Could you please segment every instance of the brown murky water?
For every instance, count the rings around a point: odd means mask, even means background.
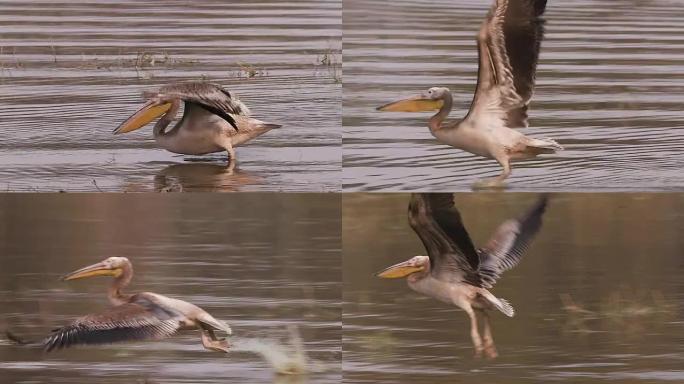
[[[343,339],[345,382],[352,383],[500,383],[545,382],[592,383],[604,381],[625,383],[684,382],[684,284],[681,277],[684,272],[684,197],[680,194],[553,194],[540,233],[517,267],[505,273],[491,292],[509,300],[516,310],[514,318],[492,313],[492,326],[500,357],[493,361],[473,359],[467,315],[460,310],[414,292],[403,281],[378,279],[372,275],[386,266],[426,252],[406,221],[407,194],[345,194],[343,201],[343,274],[344,278]],[[456,194],[456,202],[475,244],[482,244],[503,220],[517,215],[536,199],[533,194]],[[562,297],[571,299],[579,308],[573,311],[564,307]]]
[[[547,34],[542,46],[535,96],[531,104],[530,127],[522,132],[534,136],[555,138],[566,148],[564,152],[515,165],[509,186],[513,190],[581,191],[590,190],[664,190],[684,187],[684,132],[682,128],[681,96],[684,91],[684,75],[681,64],[684,59],[684,36],[680,31],[684,21],[682,1],[590,0],[549,1],[547,8]],[[343,187],[347,190],[468,190],[476,179],[498,175],[501,169],[496,163],[438,143],[430,134],[427,125],[428,114],[384,113],[375,111],[375,107],[396,99],[417,94],[432,86],[447,86],[453,91],[455,102],[454,119],[464,117],[471,100],[477,73],[475,36],[492,0],[434,0],[428,1],[344,0],[344,141]]]
[[[132,1],[47,2],[39,1],[0,1],[0,168],[0,189],[15,191],[181,191],[249,191],[260,190],[331,191],[340,189],[341,91],[341,2],[337,0],[308,1],[206,1],[191,3],[183,1],[162,1],[151,3]],[[208,80],[226,86],[250,106],[255,117],[283,124],[281,130],[271,131],[237,150],[239,170],[229,175],[222,165],[225,154],[213,154],[210,162],[196,163],[156,147],[150,127],[128,135],[112,136],[111,131],[142,104],[141,91],[184,80]]]
[[[29,339],[39,340],[52,329],[65,324],[81,315],[106,308],[107,277],[70,282],[59,282],[60,275],[113,255],[126,256],[133,262],[136,274],[129,290],[156,292],[197,304],[233,328],[233,351],[227,355],[203,350],[198,332],[188,331],[159,342],[140,342],[71,349],[45,355],[38,349],[9,345],[0,334],[0,373],[3,383],[35,382],[50,383],[215,383],[238,382],[263,383],[339,383],[341,379],[341,289],[339,195],[254,194],[189,196],[171,195],[5,195],[0,196],[0,329],[8,328]],[[277,360],[284,354],[292,356],[287,328],[295,325],[301,334],[311,373],[306,376],[275,376],[273,366],[254,352],[259,351]]]

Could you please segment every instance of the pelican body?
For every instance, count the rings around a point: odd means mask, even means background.
[[[63,277],[62,280],[66,281],[96,276],[110,276],[114,277],[108,291],[108,298],[112,307],[103,312],[84,316],[76,320],[71,324],[53,331],[44,341],[44,349],[48,351],[79,345],[104,344],[126,341],[163,339],[183,330],[200,330],[202,343],[205,348],[214,351],[228,352],[229,346],[228,340],[217,338],[214,331],[220,331],[230,335],[232,332],[229,326],[193,304],[154,293],[144,292],[133,294],[122,293],[122,289],[130,283],[133,275],[132,265],[126,257],[111,257],[101,262],[78,270]]]
[[[114,134],[130,132],[140,128],[160,117],[153,129],[154,138],[158,145],[171,152],[190,155],[201,155],[217,152],[226,151],[228,155],[229,165],[234,168],[236,159],[234,148],[281,125],[256,120],[250,116],[250,110],[232,93],[215,84],[200,82],[188,82],[167,85],[154,92],[143,93],[148,100],[143,107],[114,130]],[[184,112],[181,120],[168,131],[168,126],[177,116],[182,101],[184,105]]]
[[[391,266],[376,274],[382,278],[406,278],[410,288],[417,292],[463,309],[469,316],[471,323],[471,336],[477,358],[483,354],[490,358],[498,356],[494,343],[487,311],[497,310],[510,317],[514,316],[514,309],[506,300],[497,297],[489,291],[503,272],[517,265],[534,237],[541,227],[541,220],[547,204],[547,197],[543,197],[518,219],[511,219],[501,224],[487,244],[482,249],[476,249],[463,225],[460,214],[454,206],[453,195],[448,193],[439,194],[413,194],[409,206],[409,222],[414,231],[418,234],[428,252],[428,256],[419,255],[401,263]],[[476,311],[483,319],[483,336],[479,333]]]
[[[376,109],[383,111],[406,112],[437,111],[430,119],[428,125],[431,133],[438,141],[473,154],[497,160],[504,169],[498,177],[477,182],[475,187],[495,187],[504,185],[504,181],[511,173],[510,161],[514,160],[529,159],[542,154],[549,154],[564,149],[553,139],[539,139],[527,137],[513,128],[528,127],[528,106],[533,94],[538,57],[544,30],[542,16],[546,6],[546,0],[496,0],[481,27],[477,38],[479,58],[478,83],[469,112],[462,120],[445,122],[452,109],[453,99],[449,88],[433,87],[420,95],[390,103]]]

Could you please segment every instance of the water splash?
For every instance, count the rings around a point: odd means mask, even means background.
[[[244,339],[233,339],[233,345],[230,351],[252,352],[260,355],[267,362],[271,365],[276,373],[280,375],[304,375],[318,369],[312,363],[307,356],[302,340],[297,327],[293,325],[289,325],[287,329],[289,336],[289,340],[286,345],[277,340],[271,339],[254,338]]]

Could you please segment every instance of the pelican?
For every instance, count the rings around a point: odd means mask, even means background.
[[[113,133],[118,134],[135,131],[161,116],[153,128],[153,135],[158,145],[171,152],[190,155],[202,155],[210,153],[226,151],[231,169],[236,165],[236,157],[234,148],[281,125],[264,122],[251,117],[249,108],[232,93],[215,84],[200,82],[185,82],[165,86],[154,92],[145,92],[144,95],[148,100],[143,107],[116,128]],[[176,118],[182,100],[184,104],[184,112],[182,118],[174,127],[167,131],[167,127]]]
[[[504,168],[498,177],[478,181],[474,187],[501,187],[505,185],[504,181],[511,173],[510,161],[514,160],[529,159],[541,154],[549,154],[564,149],[553,139],[537,139],[528,137],[513,129],[528,127],[528,106],[533,94],[537,62],[542,39],[544,21],[541,17],[545,9],[546,0],[496,0],[480,29],[477,38],[479,62],[477,87],[467,115],[462,120],[445,122],[452,108],[452,94],[448,88],[434,87],[417,96],[387,104],[376,109],[383,111],[418,112],[423,111],[439,111],[429,119],[429,130],[438,141],[473,154],[496,160]]]
[[[409,287],[415,291],[463,309],[470,317],[471,335],[476,357],[480,357],[484,351],[485,357],[494,358],[498,355],[494,344],[487,310],[497,310],[510,317],[514,316],[514,308],[505,300],[495,296],[487,289],[492,287],[503,272],[517,265],[535,235],[539,231],[547,202],[547,197],[543,196],[523,215],[517,219],[510,219],[501,224],[487,244],[481,249],[475,248],[462,222],[460,214],[455,207],[452,194],[412,194],[409,206],[409,224],[418,235],[427,250],[428,256],[416,256],[404,262],[390,266],[376,274],[381,278],[402,278],[406,276]],[[483,337],[479,334],[476,312],[483,318]]]
[[[67,281],[96,276],[110,276],[114,277],[108,291],[108,299],[113,306],[102,312],[81,317],[70,324],[54,331],[43,341],[44,349],[48,351],[79,345],[104,344],[126,341],[160,339],[168,337],[182,330],[197,329],[201,330],[201,338],[204,348],[214,351],[229,352],[228,340],[216,338],[215,331],[222,331],[229,335],[232,333],[230,327],[222,321],[216,319],[202,309],[190,303],[149,292],[127,294],[122,292],[132,279],[133,269],[131,262],[126,257],[110,257],[101,262],[77,270],[63,277],[62,281]]]

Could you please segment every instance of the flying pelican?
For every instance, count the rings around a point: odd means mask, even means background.
[[[116,128],[112,133],[119,134],[134,131],[144,126],[160,116],[153,130],[154,138],[158,145],[174,153],[193,155],[200,155],[227,150],[229,165],[232,169],[235,165],[236,157],[234,148],[272,129],[281,127],[281,125],[264,122],[250,117],[250,110],[232,93],[215,84],[200,82],[187,82],[168,85],[160,88],[157,92],[145,92],[144,95],[148,100],[143,107]],[[179,110],[181,101],[185,103],[183,116],[173,128],[167,131],[166,129],[176,116]]]
[[[486,288],[491,288],[503,272],[516,266],[542,224],[542,218],[547,202],[546,196],[541,197],[524,215],[517,219],[510,219],[501,224],[487,244],[481,249],[475,248],[462,222],[460,214],[454,206],[453,195],[449,193],[438,194],[412,194],[409,206],[409,222],[412,228],[419,236],[427,250],[428,256],[416,256],[404,262],[389,267],[376,274],[382,278],[407,278],[409,287],[418,292],[464,309],[470,318],[472,340],[477,358],[484,354],[491,359],[498,355],[492,337],[487,310],[497,309],[511,318],[514,314],[514,309],[506,300],[496,297]],[[481,314],[483,321],[483,338],[479,335],[476,311]]]
[[[546,0],[496,0],[479,31],[477,38],[479,59],[478,80],[474,97],[467,115],[459,121],[444,122],[452,108],[452,94],[448,88],[434,87],[417,96],[387,104],[376,109],[383,111],[399,111],[403,112],[438,111],[429,121],[428,125],[432,134],[438,141],[480,156],[495,159],[504,169],[498,177],[478,181],[474,187],[500,187],[511,173],[510,161],[533,158],[540,154],[548,154],[563,149],[556,141],[549,139],[537,139],[528,137],[512,128],[528,127],[527,109],[533,94],[536,68],[542,39],[544,21],[541,17],[545,9]]]
[[[200,329],[202,343],[205,348],[214,351],[228,352],[229,344],[227,340],[217,338],[214,331],[222,331],[229,335],[233,333],[228,325],[216,319],[202,309],[190,303],[149,292],[143,292],[135,294],[126,294],[121,291],[132,280],[133,268],[131,262],[126,257],[111,257],[101,262],[77,270],[63,277],[62,281],[66,281],[95,276],[114,276],[108,291],[108,298],[113,307],[100,313],[87,315],[76,320],[69,325],[56,330],[44,340],[43,344],[46,351],[79,345],[102,344],[125,341],[159,339],[168,337],[181,330]]]

